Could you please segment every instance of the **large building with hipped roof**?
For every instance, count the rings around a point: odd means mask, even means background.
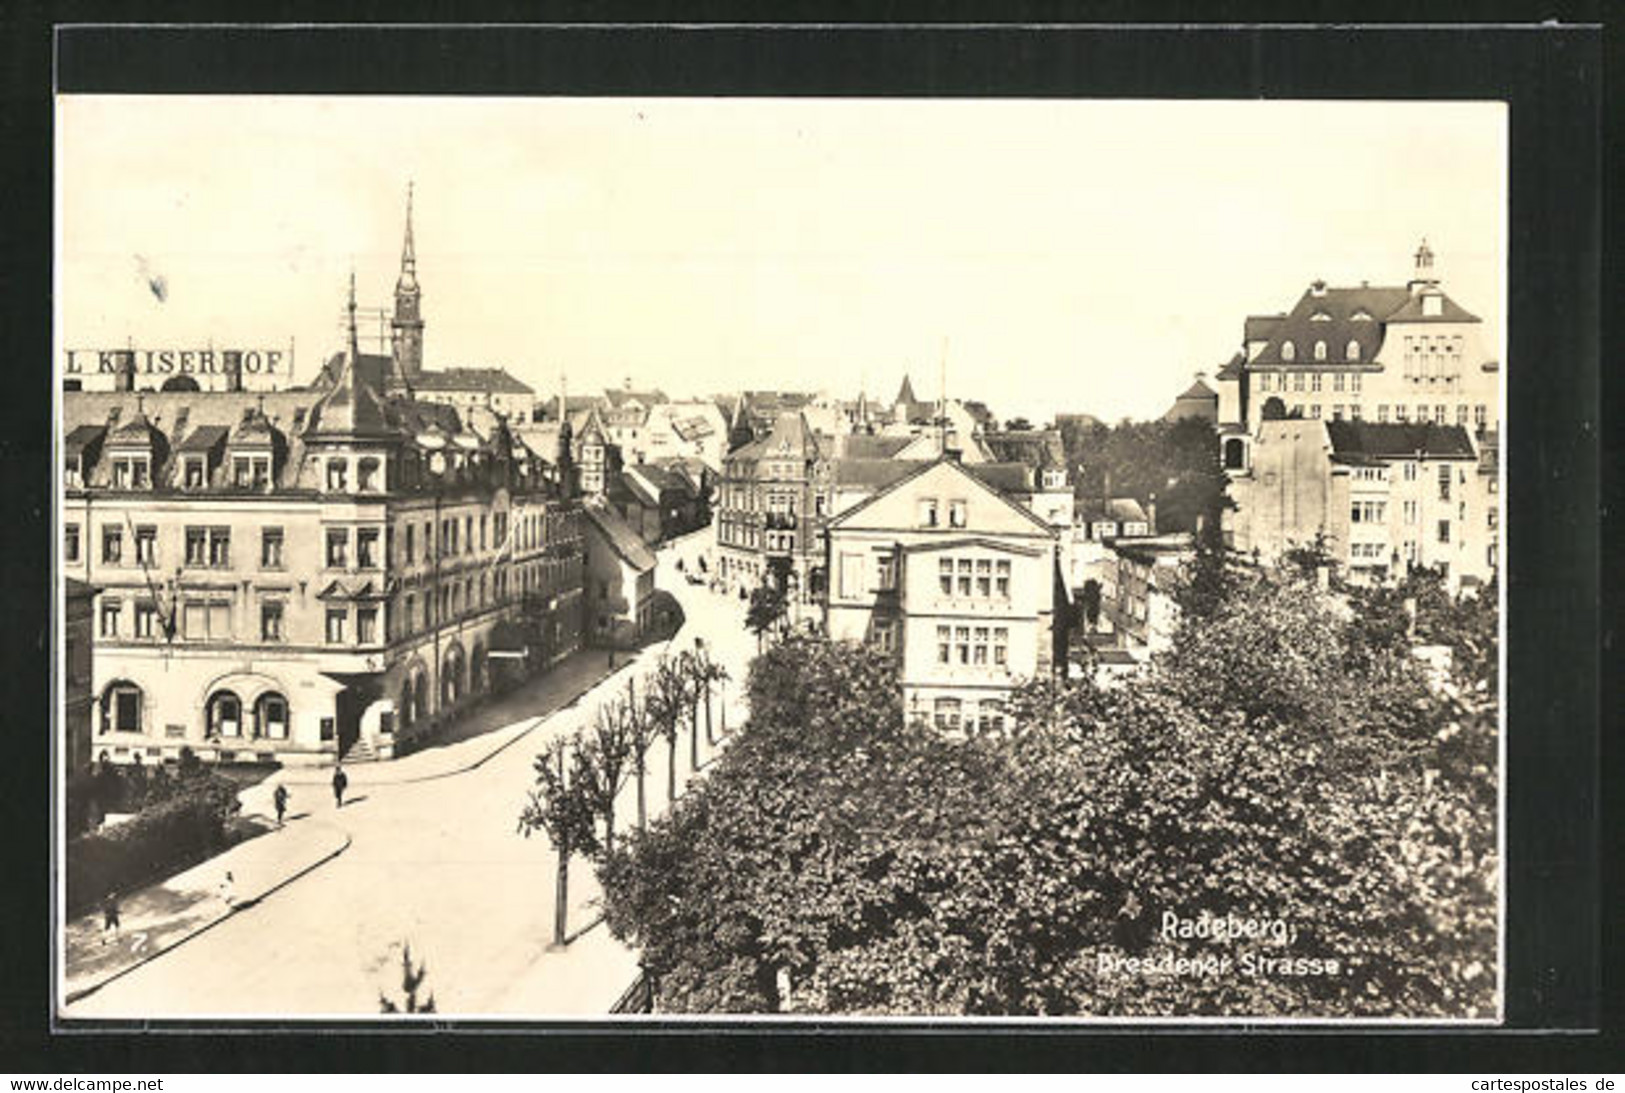
[[[352,277],[349,346],[321,387],[270,392],[66,392],[63,403],[62,574],[97,588],[93,751],[110,762],[174,761],[185,747],[206,760],[310,764],[396,755],[474,698],[526,670],[544,670],[580,645],[583,625],[584,528],[571,474],[526,446],[503,418],[412,397],[422,333],[409,307],[391,355],[359,352]],[[404,270],[401,292],[416,288]]]
[[[1490,580],[1500,566],[1499,456],[1501,365],[1486,344],[1481,320],[1446,294],[1435,268],[1436,255],[1424,240],[1413,257],[1413,275],[1405,285],[1336,287],[1315,280],[1289,312],[1245,317],[1242,349],[1217,373],[1220,458],[1236,508],[1223,514],[1226,539],[1233,548],[1267,563],[1297,548],[1319,547],[1345,573],[1358,581],[1398,578],[1416,566],[1441,572],[1451,586]]]

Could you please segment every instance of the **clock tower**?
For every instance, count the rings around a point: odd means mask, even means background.
[[[409,386],[422,372],[423,319],[421,313],[421,292],[416,276],[412,215],[412,186],[409,182],[407,199],[405,231],[400,272],[395,290],[395,304],[392,322],[392,346],[397,375]]]

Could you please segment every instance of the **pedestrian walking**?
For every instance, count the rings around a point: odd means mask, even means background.
[[[273,793],[273,802],[275,810],[277,826],[282,827],[289,797],[289,793],[283,785],[278,784]]]
[[[348,779],[341,766],[336,765],[332,781],[332,786],[335,799],[335,808],[342,808],[343,802],[343,796],[348,783]]]
[[[225,874],[218,887],[218,891],[221,899],[228,908],[234,904],[234,877],[232,872],[228,870]]]
[[[119,935],[121,926],[120,917],[120,909],[116,893],[110,890],[104,897],[101,907],[103,915],[103,928],[102,945],[106,946],[108,942],[109,933],[116,939]]]

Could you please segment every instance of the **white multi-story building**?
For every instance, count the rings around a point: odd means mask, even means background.
[[[1019,683],[1049,674],[1057,661],[1055,620],[1060,592],[1057,529],[950,456],[918,467],[827,523],[829,585],[825,605],[825,625],[832,639],[866,642],[895,657],[906,710],[911,717],[925,719],[950,732],[1002,727],[1005,701]]]

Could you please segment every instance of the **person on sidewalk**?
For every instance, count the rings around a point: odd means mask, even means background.
[[[332,786],[335,799],[336,810],[342,808],[343,802],[343,795],[347,786],[348,780],[341,766],[336,764],[332,782]]]
[[[234,900],[234,877],[232,872],[228,870],[219,885],[219,895],[225,905],[229,908],[233,906]]]
[[[101,907],[103,915],[103,926],[102,945],[107,946],[109,932],[116,940],[120,933],[120,910],[117,898],[116,892],[110,891],[104,896]]]
[[[289,795],[287,789],[279,783],[273,793],[273,802],[276,815],[276,822],[279,829],[283,826]]]

